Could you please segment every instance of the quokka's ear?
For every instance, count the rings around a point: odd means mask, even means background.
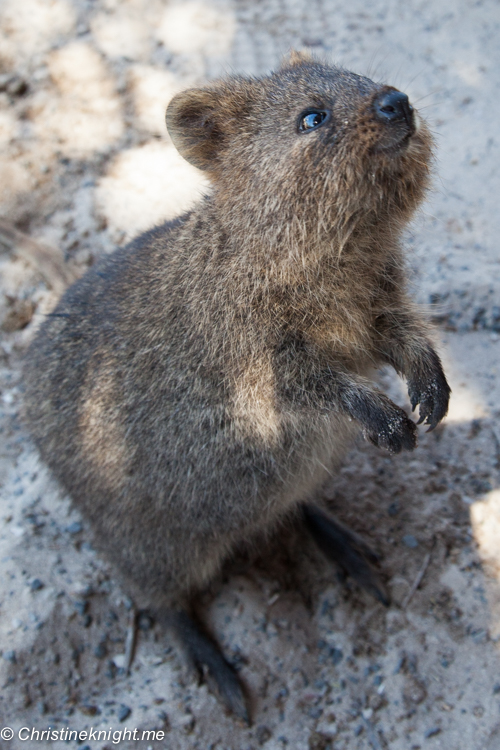
[[[168,105],[166,113],[166,123],[169,134],[175,146],[179,152],[188,162],[201,169],[207,169],[215,157],[220,147],[223,135],[219,128],[217,92],[206,89],[190,89],[177,94]]]
[[[314,58],[308,51],[302,50],[298,50],[292,49],[283,59],[280,66],[281,68],[292,67],[307,62],[313,62]]]

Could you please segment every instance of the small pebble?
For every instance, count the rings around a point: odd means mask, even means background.
[[[12,663],[16,663],[16,654],[14,650],[10,650],[5,652],[4,651],[3,658],[6,660],[11,662]]]
[[[308,714],[311,718],[316,719],[320,718],[323,712],[322,708],[318,706],[314,706],[309,709]]]
[[[500,694],[500,683],[496,683],[493,688],[493,694],[495,695]]]
[[[193,715],[188,713],[181,717],[180,722],[183,729],[186,734],[191,734],[195,727],[195,719]]]
[[[88,601],[86,600],[78,600],[74,602],[74,607],[77,612],[82,615],[86,614],[88,607]]]
[[[37,591],[43,588],[44,586],[43,582],[40,579],[36,578],[31,582],[30,587],[31,591]]]
[[[404,536],[402,540],[404,545],[410,548],[416,548],[418,545],[418,541],[413,535],[409,534]]]
[[[72,522],[67,528],[66,526],[66,531],[73,535],[78,533],[82,531],[83,525],[79,522]]]
[[[25,80],[19,77],[15,77],[7,84],[6,89],[7,93],[13,96],[21,96],[25,94],[28,90],[28,86]]]
[[[118,720],[121,722],[125,721],[130,715],[131,713],[131,709],[127,706],[122,704],[118,712]]]
[[[80,706],[80,711],[85,715],[90,716],[94,716],[99,713],[99,710],[97,706],[84,704],[84,705]]]
[[[102,642],[98,644],[98,645],[94,650],[94,654],[98,659],[104,658],[107,654],[107,647],[105,642]]]
[[[153,619],[148,615],[144,613],[140,613],[138,620],[138,629],[142,631],[149,631],[153,626]]]
[[[433,727],[425,732],[424,734],[424,738],[427,739],[437,735],[441,733],[441,728],[439,727]]]
[[[484,494],[491,491],[493,487],[490,481],[486,479],[476,478],[478,477],[474,477],[470,480],[470,484],[475,494]]]
[[[265,744],[272,736],[272,734],[268,727],[264,726],[265,725],[261,725],[257,728],[256,735],[257,740],[260,745]]]
[[[163,727],[168,728],[170,725],[168,715],[164,710],[160,710],[157,715],[163,726]]]
[[[335,666],[341,662],[343,658],[343,653],[341,649],[339,649],[323,640],[318,640],[318,648],[320,651],[318,658],[319,663],[323,664],[328,661],[329,661]]]

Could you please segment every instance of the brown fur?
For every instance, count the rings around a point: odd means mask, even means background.
[[[389,88],[343,70],[298,57],[272,75],[259,79],[235,77],[177,95],[168,108],[166,124],[180,153],[211,176],[214,190],[191,213],[147,233],[100,262],[68,290],[32,344],[26,364],[26,411],[33,435],[45,461],[91,522],[100,545],[122,573],[138,602],[158,609],[178,607],[209,582],[236,545],[274,527],[317,490],[342,459],[360,425],[371,440],[394,451],[415,445],[415,424],[370,383],[371,368],[390,362],[407,379],[413,404],[421,402],[421,414],[433,426],[446,412],[449,390],[423,324],[406,294],[400,234],[422,199],[428,183],[432,141],[423,121],[402,146],[400,135],[373,116],[373,99]],[[332,110],[331,122],[312,133],[297,133],[297,117],[309,107]]]

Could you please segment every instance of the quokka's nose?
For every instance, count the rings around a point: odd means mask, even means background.
[[[413,124],[413,108],[410,104],[407,95],[397,90],[390,90],[382,93],[377,96],[373,104],[376,117],[383,122],[394,122],[405,121],[411,127]]]

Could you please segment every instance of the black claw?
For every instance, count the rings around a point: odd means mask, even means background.
[[[244,691],[231,665],[226,661],[218,647],[191,616],[184,611],[167,614],[166,621],[174,630],[192,667],[204,677],[209,687],[220,699],[223,705],[233,714],[249,726],[251,722]]]
[[[448,410],[448,404],[451,391],[447,382],[438,357],[432,350],[431,355],[432,365],[425,370],[425,375],[420,374],[414,378],[410,378],[408,382],[408,389],[411,403],[413,408],[420,404],[418,425],[424,423],[430,426],[428,431],[432,431],[445,416]]]
[[[228,711],[238,718],[249,727],[251,723],[244,693],[231,667],[225,662],[226,673],[222,674],[219,666],[216,673],[211,671],[210,667],[205,664],[197,665],[201,671],[210,690],[218,696]]]
[[[378,558],[363,540],[337,522],[317,506],[307,505],[303,506],[305,523],[317,544],[327,558],[336,563],[345,574],[349,575],[363,588],[387,607],[390,602],[386,589],[377,572],[370,563],[376,562]]]
[[[390,452],[396,454],[403,450],[412,450],[416,447],[417,441],[417,431],[414,423],[406,414],[403,410],[399,408],[391,402],[389,402],[385,410],[380,410],[376,415],[375,423],[372,429],[369,428],[365,430],[365,435],[373,444],[386,449]]]

